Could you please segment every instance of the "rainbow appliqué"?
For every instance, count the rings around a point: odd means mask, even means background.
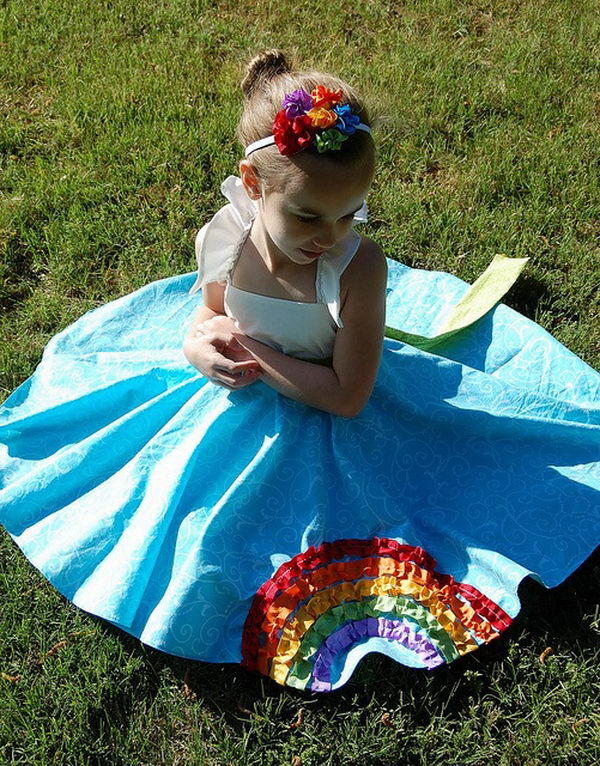
[[[494,639],[513,622],[502,608],[471,585],[456,581],[451,575],[435,572],[436,561],[422,548],[398,543],[395,539],[373,537],[369,539],[342,539],[313,546],[282,565],[257,591],[245,622],[242,639],[242,665],[271,677],[280,684],[315,691],[332,691],[331,670],[333,662],[341,658],[355,645],[373,636],[399,642],[407,649],[417,654],[423,666],[430,669],[463,655]]]

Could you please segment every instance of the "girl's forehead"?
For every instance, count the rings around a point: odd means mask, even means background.
[[[294,162],[295,170],[291,184],[291,191],[307,191],[312,194],[324,188],[335,186],[370,186],[374,171],[373,163],[367,157],[351,163],[332,161],[326,158],[310,154],[305,155],[301,152],[299,158]]]
[[[368,190],[364,185],[361,187],[357,186],[353,188],[347,186],[322,188],[312,193],[307,190],[283,196],[282,205],[288,208],[306,213],[325,216],[332,215],[344,216],[359,209],[364,201]]]
[[[362,202],[366,196],[371,184],[371,175],[332,172],[315,175],[302,175],[292,187],[282,192],[282,200],[294,206],[306,208],[341,208],[355,202]]]

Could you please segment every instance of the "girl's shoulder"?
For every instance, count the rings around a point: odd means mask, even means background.
[[[362,291],[371,284],[381,284],[382,280],[387,283],[387,259],[381,247],[373,240],[368,237],[361,235],[361,241],[355,254],[341,276],[340,283],[340,289],[341,307],[345,302],[348,292],[353,286],[360,286]]]

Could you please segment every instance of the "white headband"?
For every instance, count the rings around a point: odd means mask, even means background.
[[[275,135],[271,135],[264,138],[258,140],[252,143],[246,147],[245,152],[246,158],[252,152],[264,147],[275,143]],[[371,129],[368,125],[361,123],[355,126],[357,130],[362,130],[370,134],[372,133]]]

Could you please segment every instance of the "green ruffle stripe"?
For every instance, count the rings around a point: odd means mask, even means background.
[[[305,689],[312,676],[313,665],[309,658],[315,654],[321,644],[329,635],[348,621],[357,621],[369,617],[394,617],[413,621],[426,632],[428,638],[448,662],[459,657],[459,653],[452,639],[427,608],[408,596],[386,596],[378,595],[358,601],[346,602],[330,609],[318,618],[303,636],[297,655],[298,659],[294,661],[286,679],[286,684],[299,689]]]

